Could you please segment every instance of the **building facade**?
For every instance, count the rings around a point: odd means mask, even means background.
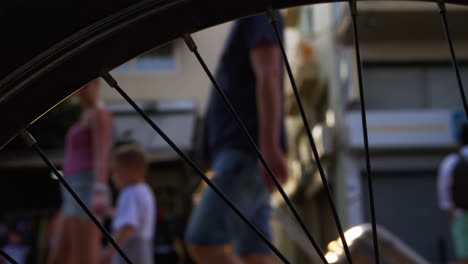
[[[455,73],[451,64],[449,51],[436,3],[417,3],[368,1],[358,3],[358,25],[360,36],[365,93],[367,106],[369,138],[376,204],[377,222],[395,235],[431,263],[453,258],[448,220],[438,208],[436,188],[437,169],[443,157],[457,148],[457,127],[464,119]],[[299,12],[296,51],[296,72],[298,80],[310,80],[315,78],[316,82],[302,82],[302,90],[309,90],[309,113],[317,130],[330,132],[325,138],[321,133],[316,133],[318,142],[332,146],[322,153],[327,165],[329,177],[342,220],[346,228],[370,221],[365,164],[352,26],[347,3],[302,7]],[[463,17],[468,14],[466,7],[448,6],[449,23],[464,81],[468,81],[468,68],[465,63],[468,58],[467,37],[464,33]],[[321,235],[334,227],[312,220]],[[320,191],[306,199],[317,202],[322,200]]]

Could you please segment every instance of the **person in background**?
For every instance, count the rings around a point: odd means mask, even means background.
[[[458,153],[451,153],[443,160],[439,167],[437,184],[439,205],[440,209],[446,213],[452,228],[452,235],[454,243],[456,256],[458,260],[457,264],[468,264],[468,210],[461,208],[455,204],[453,193],[453,189],[455,173],[461,173],[460,177],[468,177],[468,170],[462,168],[468,168],[463,164],[468,164],[468,124],[464,123],[461,127],[459,137],[460,135],[460,148]],[[465,190],[464,194],[468,194],[468,190]],[[460,159],[466,159],[464,161]]]
[[[65,179],[93,213],[102,218],[109,209],[108,186],[108,158],[113,131],[112,119],[111,114],[106,108],[104,104],[96,98],[100,80],[96,79],[79,90],[76,94],[83,111],[80,120],[68,130],[65,145],[65,155],[63,165],[63,171]],[[65,188],[62,188],[62,206],[59,213],[57,228],[54,234],[48,260],[50,264],[76,264],[81,263],[98,264],[101,245],[101,234],[99,230]]]
[[[20,264],[25,264],[27,260],[28,255],[30,252],[29,246],[25,245],[23,240],[23,234],[18,230],[14,229],[8,233],[8,244],[3,247],[3,251],[11,257]],[[11,264],[10,262],[2,258],[2,262],[0,263]]]
[[[148,157],[146,152],[135,144],[119,146],[113,153],[111,159],[112,175],[112,179],[115,185],[120,191],[117,202],[112,227],[115,241],[123,250],[133,263],[144,264],[154,264],[153,257],[153,241],[154,231],[156,224],[156,204],[154,196],[150,188],[145,182],[145,175],[148,169],[149,165]],[[125,259],[118,255],[116,251],[110,244],[102,253],[101,260],[102,264],[114,263],[115,264],[126,263]]]
[[[231,30],[219,63],[216,79],[236,110],[280,182],[287,180],[287,173],[284,153],[286,149],[285,140],[281,53],[273,30],[265,14],[236,21]],[[271,229],[269,225],[270,208],[270,193],[273,189],[272,180],[260,164],[251,146],[221,98],[213,88],[209,104],[205,126],[208,153],[212,163],[213,182],[259,229],[267,238],[271,239]],[[191,257],[198,263],[208,264],[221,263],[273,263],[270,250],[266,245],[211,189],[207,188],[202,193],[198,206],[194,209],[186,231],[185,238]],[[275,12],[281,33],[283,29],[282,20],[279,13]]]

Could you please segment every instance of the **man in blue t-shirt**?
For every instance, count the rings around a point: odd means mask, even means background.
[[[287,175],[284,155],[285,149],[285,137],[283,109],[282,64],[280,50],[272,28],[266,15],[260,15],[239,20],[235,22],[225,45],[216,75],[216,79],[257,144],[265,158],[280,182],[285,182]],[[212,89],[206,120],[207,146],[214,174],[213,182],[267,238],[271,239],[271,232],[269,224],[270,208],[270,193],[274,187],[271,179],[259,162],[254,151],[216,90]],[[198,263],[273,263],[270,250],[260,238],[210,189],[204,189],[199,205],[193,211],[185,236],[192,258]],[[284,27],[279,13],[275,13],[282,33]]]

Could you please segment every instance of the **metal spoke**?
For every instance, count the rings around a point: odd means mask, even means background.
[[[357,64],[358,77],[359,85],[359,89],[361,112],[363,135],[365,151],[366,167],[366,171],[368,182],[369,199],[370,205],[373,238],[375,262],[376,264],[380,264],[380,257],[378,243],[378,239],[376,223],[375,204],[373,190],[373,184],[371,170],[370,152],[369,149],[368,134],[366,112],[365,103],[364,88],[362,70],[362,64],[360,50],[359,38],[357,24],[357,4],[356,0],[349,0],[350,9],[353,27],[355,48]]]
[[[294,76],[291,69],[287,55],[284,48],[280,34],[278,29],[277,22],[272,9],[269,9],[267,12],[271,24],[275,33],[277,39],[280,46],[282,56],[284,61],[284,65],[286,69],[295,97],[307,135],[321,179],[331,208],[332,212],[343,246],[348,262],[348,263],[352,264],[352,260],[348,245],[345,238],[344,233],[340,219],[334,202],[332,196],[329,186],[317,148],[313,137],[311,132],[311,128],[306,116],[302,102],[297,87]]]
[[[459,68],[455,52],[451,36],[449,29],[447,16],[447,12],[444,0],[438,0],[438,3],[439,11],[444,29],[445,35],[449,46],[452,64],[455,71],[458,84],[459,90],[461,96],[466,118],[468,119],[468,106],[467,101]]]
[[[5,259],[11,264],[17,264],[19,263],[15,260],[2,249],[0,249],[0,256],[1,256]]]
[[[270,249],[280,258],[283,263],[290,263],[282,254],[265,236],[260,230],[243,215],[240,211],[211,181],[193,161],[170,139],[153,121],[149,116],[145,114],[143,110],[132,100],[118,84],[116,80],[107,72],[102,74],[102,78],[121,95],[150,126],[160,135],[181,158],[187,163],[218,196],[240,217],[242,221],[248,225],[258,236],[259,238],[263,240]]]
[[[215,88],[218,93],[222,98],[227,107],[241,129],[245,137],[248,139],[249,143],[254,149],[257,156],[264,167],[268,174],[272,179],[274,184],[283,198],[287,205],[290,209],[298,222],[310,241],[313,246],[324,263],[328,263],[326,259],[319,246],[308,230],[303,221],[297,212],[294,206],[290,200],[279,182],[268,164],[261,153],[257,145],[245,126],[238,115],[231,103],[224,92],[219,86],[214,77],[209,69],[198,51],[196,43],[193,40],[190,35],[187,34],[183,37],[186,43],[191,52],[193,52],[199,62]]]
[[[124,260],[129,264],[133,264],[133,263],[124,252],[107,231],[104,227],[94,215],[75,192],[62,175],[51,162],[39,146],[37,142],[33,136],[26,130],[21,131],[20,135],[27,145],[34,148],[38,154],[47,165],[53,172],[60,182],[67,190],[71,194],[74,199],[90,218],[112,245]]]

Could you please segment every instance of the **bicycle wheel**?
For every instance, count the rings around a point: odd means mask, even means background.
[[[265,11],[270,8],[277,9],[301,5],[335,2],[339,0],[307,0],[291,1],[279,0],[275,1],[263,0],[253,3],[244,0],[227,3],[210,0],[179,0],[141,1],[121,0],[119,1],[102,1],[98,3],[83,2],[69,6],[57,1],[51,1],[26,7],[25,3],[8,3],[2,10],[0,21],[4,28],[4,35],[7,41],[0,46],[4,60],[0,73],[0,121],[7,125],[0,133],[0,146],[5,144],[20,131],[52,107],[71,94],[81,86],[136,56],[191,33],[219,24]],[[449,3],[468,4],[461,0],[448,0]],[[35,24],[27,24],[28,19]],[[427,2],[438,2],[435,0],[427,0]],[[42,29],[48,29],[46,35]]]

